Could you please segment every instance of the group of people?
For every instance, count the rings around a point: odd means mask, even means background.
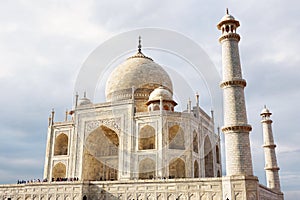
[[[48,182],[48,180],[46,179],[40,180],[42,179],[32,179],[30,180],[19,180],[18,179],[17,184],[24,184],[37,183]],[[79,181],[79,178],[78,177],[74,177],[72,178],[52,178],[51,182],[52,181],[53,182],[68,181]]]
[[[78,177],[68,178],[63,178],[59,177],[59,178],[54,179],[56,178],[52,178],[52,182],[57,181],[55,182],[66,181],[79,181],[79,178]]]
[[[18,184],[35,183],[47,182],[47,179],[39,180],[41,179],[32,179],[30,180],[18,180],[17,183]]]

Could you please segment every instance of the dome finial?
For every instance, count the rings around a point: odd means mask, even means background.
[[[138,45],[138,52],[134,55],[126,59],[139,58],[145,58],[150,60],[153,61],[152,59],[144,55],[141,50],[142,47],[141,42],[141,36],[139,36]]]
[[[138,48],[138,52],[141,53],[141,47],[142,49],[141,40],[141,36],[139,36],[139,41]]]
[[[226,10],[226,14],[229,15],[229,11],[227,7]]]

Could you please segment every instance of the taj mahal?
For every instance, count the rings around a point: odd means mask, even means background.
[[[220,132],[215,132],[214,116],[205,112],[199,105],[199,98],[197,94],[195,106],[189,101],[185,110],[180,112],[176,111],[177,103],[173,96],[173,84],[171,78],[164,68],[143,52],[140,37],[137,52],[128,58],[121,64],[115,67],[109,76],[105,88],[105,102],[100,103],[94,102],[85,94],[81,97],[77,96],[72,110],[67,113],[70,117],[60,122],[55,121],[55,112],[52,111],[49,121],[44,169],[44,181],[40,182],[0,185],[0,199],[7,200],[88,200],[108,199],[115,200],[119,199],[134,200],[177,200],[181,199],[188,200],[283,200],[284,196],[280,188],[279,169],[277,163],[272,128],[271,112],[265,106],[260,114],[264,140],[265,167],[267,186],[262,185],[253,172],[253,168],[249,135],[252,129],[248,123],[244,92],[246,81],[242,76],[242,71],[238,47],[240,36],[237,32],[240,22],[227,12],[217,26],[221,33],[219,40],[222,47],[222,81],[219,88],[223,91],[224,124],[221,129],[225,139],[226,172],[222,172]]]

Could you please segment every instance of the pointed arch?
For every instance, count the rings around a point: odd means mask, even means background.
[[[206,136],[204,142],[204,153],[205,159],[204,157],[205,165],[205,177],[213,177],[214,175],[213,157],[212,147],[209,136]]]
[[[169,178],[184,178],[186,177],[185,162],[180,158],[175,158],[177,159],[173,159],[169,164]]]
[[[153,110],[153,111],[160,110],[160,106],[158,105],[154,105]]]
[[[219,147],[220,146],[216,145],[216,163],[220,164],[220,152]]]
[[[85,140],[83,164],[83,170],[82,175],[83,173],[83,180],[91,180],[89,181],[98,180],[117,180],[118,176],[119,149],[119,137],[115,131],[103,125],[102,125],[90,133]]]
[[[68,136],[66,134],[62,133],[60,134],[55,138],[54,151],[54,156],[61,155],[67,155],[68,153]]]
[[[56,200],[64,200],[64,199],[63,195],[57,194],[56,196]],[[34,200],[34,199],[33,198],[33,200]]]
[[[156,165],[155,161],[154,160],[149,158],[146,158],[142,160],[139,163],[139,179],[151,179],[155,177]]]
[[[165,104],[163,107],[163,110],[167,110],[168,111],[169,110],[169,106]]]
[[[152,126],[148,125],[142,127],[139,132],[139,141],[138,146],[139,150],[155,149],[155,145],[156,137],[155,130]]]
[[[199,165],[197,160],[195,160],[194,163],[194,178],[199,178]]]
[[[184,132],[180,126],[179,125],[175,125],[169,128],[169,149],[179,149],[184,150],[185,148],[185,141]]]
[[[197,153],[199,152],[198,147],[198,135],[196,131],[194,131],[193,134],[193,150],[196,154]]]
[[[52,173],[52,179],[53,177],[55,181],[58,178],[65,178],[66,176],[66,166],[62,163],[61,162],[57,163],[53,168]]]

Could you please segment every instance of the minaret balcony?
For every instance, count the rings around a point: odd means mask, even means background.
[[[268,148],[275,148],[276,146],[276,144],[266,144],[261,147]]]
[[[229,80],[221,82],[220,87],[223,88],[229,87],[232,86],[237,86],[246,87],[246,85],[247,85],[245,80],[243,79],[232,79],[234,80]]]
[[[240,40],[240,35],[236,33],[228,33],[221,35],[219,39],[219,42],[222,42],[226,39],[232,39],[237,41],[238,43]]]
[[[246,132],[250,132],[252,129],[251,125],[247,124],[243,125],[239,125],[227,126],[222,127],[222,132],[226,133],[235,132],[242,132],[240,133]]]

